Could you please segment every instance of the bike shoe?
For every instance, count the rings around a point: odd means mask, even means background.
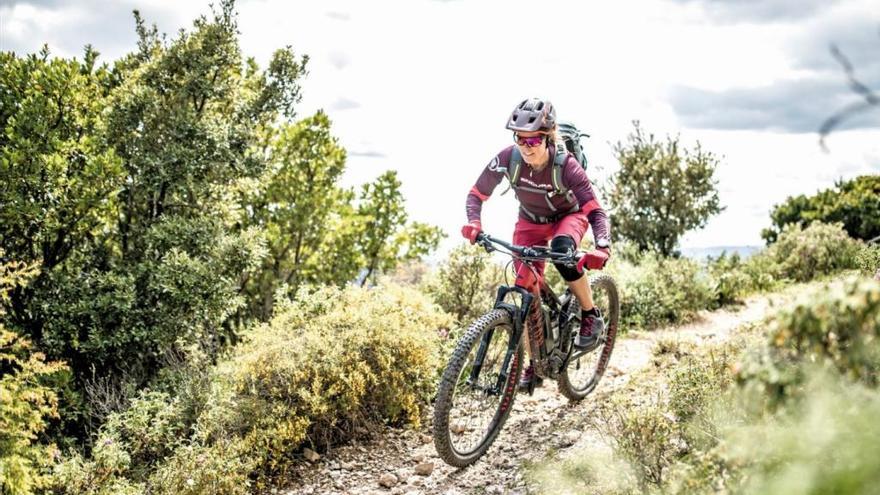
[[[598,347],[600,340],[604,333],[605,328],[605,324],[600,314],[596,311],[582,316],[580,330],[575,340],[574,345],[577,350],[586,350],[590,351]]]
[[[533,366],[530,365],[524,370],[518,386],[520,391],[527,391],[530,393],[536,388],[542,386],[543,379],[535,374]]]

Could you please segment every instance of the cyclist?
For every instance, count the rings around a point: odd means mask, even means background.
[[[556,112],[550,101],[531,97],[518,104],[509,117],[506,128],[512,130],[515,144],[500,151],[483,170],[467,196],[466,211],[468,222],[461,230],[463,236],[473,244],[478,234],[482,231],[481,220],[482,203],[488,199],[498,184],[506,177],[520,204],[519,215],[513,234],[513,244],[528,246],[545,246],[549,240],[552,251],[564,252],[577,249],[588,227],[592,227],[596,249],[587,253],[582,261],[587,269],[601,269],[610,257],[610,227],[606,213],[600,205],[583,168],[571,154],[566,153],[561,172],[562,185],[554,184],[553,166],[557,156],[556,143],[563,143],[557,131]],[[595,348],[604,329],[604,321],[594,305],[588,278],[576,269],[559,264],[554,264],[582,308],[580,329],[575,341],[575,347],[582,349]],[[534,290],[535,276],[523,262],[515,262],[517,285]],[[526,389],[536,377],[531,363],[525,370],[519,385]],[[517,151],[522,160],[520,171],[512,177],[508,175],[512,157]],[[544,263],[535,263],[539,275],[543,275]],[[526,332],[526,349],[531,353]]]

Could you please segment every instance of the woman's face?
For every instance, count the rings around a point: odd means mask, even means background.
[[[531,132],[525,132],[521,131],[516,133],[516,144],[525,161],[530,165],[539,166],[546,163],[548,155],[547,147],[546,134],[535,131]]]

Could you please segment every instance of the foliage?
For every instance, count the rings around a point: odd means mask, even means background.
[[[338,204],[346,199],[344,192],[336,185],[344,172],[345,152],[330,134],[330,119],[321,111],[294,124],[288,124],[275,131],[269,147],[270,165],[262,178],[241,183],[243,196],[241,212],[244,225],[264,228],[268,241],[269,254],[264,260],[261,272],[250,281],[249,293],[261,310],[255,311],[264,320],[270,316],[274,293],[281,284],[286,284],[293,293],[303,283],[314,283],[324,281],[322,259],[315,256],[326,237],[328,217],[339,209]]]
[[[123,183],[124,175],[120,158],[101,136],[105,128],[102,112],[107,107],[110,91],[118,84],[117,77],[106,66],[96,67],[97,52],[87,47],[82,61],[50,58],[47,50],[20,58],[11,52],[0,52],[0,188],[0,245],[12,258],[28,263],[39,262],[46,273],[65,260],[73,251],[110,224],[116,205],[114,194]]]
[[[362,269],[361,284],[371,276],[394,268],[398,263],[418,259],[435,249],[442,235],[438,228],[415,222],[408,224],[399,182],[394,171],[385,172],[373,182],[364,185],[359,196],[337,185],[344,171],[345,152],[330,134],[330,121],[322,111],[313,116],[278,130],[269,147],[269,169],[259,180],[246,180],[239,183],[242,199],[241,215],[242,225],[261,228],[268,238],[269,254],[264,260],[261,272],[248,281],[251,312],[264,320],[271,316],[273,302],[278,290],[288,295],[295,295],[300,286],[314,284],[342,285],[355,280]]]
[[[464,244],[452,250],[447,258],[438,268],[433,278],[425,287],[427,292],[443,310],[455,316],[458,326],[465,326],[492,308],[496,293],[497,286],[501,283],[502,267],[494,262],[491,255],[481,248]]]
[[[171,456],[166,459],[149,479],[148,484],[152,493],[172,495],[244,495],[250,493],[252,483],[248,476],[256,466],[251,454],[244,451],[241,441],[220,439],[209,447],[192,443],[178,446]]]
[[[838,180],[833,188],[823,190],[812,196],[799,195],[787,198],[785,202],[774,206],[771,212],[772,227],[762,230],[762,237],[769,243],[774,243],[787,225],[796,224],[806,228],[812,222],[841,223],[849,236],[856,239],[867,240],[880,236],[880,175],[865,175],[846,181]]]
[[[630,134],[626,144],[618,143],[614,149],[621,166],[611,179],[610,192],[606,194],[612,206],[613,236],[633,241],[641,251],[654,250],[665,256],[674,254],[679,239],[687,231],[704,226],[709,218],[723,210],[720,205],[714,175],[718,160],[712,153],[704,151],[698,143],[694,150],[680,149],[678,138],[667,138],[665,143],[656,141],[653,134],[645,135],[638,122],[634,122],[634,132]]]
[[[366,271],[361,277],[361,286],[377,271],[384,271],[394,267],[398,260],[411,260],[420,258],[435,248],[444,235],[439,228],[416,222],[405,226],[407,215],[404,209],[402,193],[396,171],[387,171],[371,183],[365,184],[362,188],[356,213],[363,220],[363,225],[356,239],[356,244],[365,259]]]
[[[427,298],[412,290],[390,287],[379,287],[371,290],[324,288],[309,294],[301,293],[294,304],[282,306],[272,321],[255,329],[247,342],[237,347],[231,357],[218,366],[213,391],[207,407],[198,422],[200,435],[209,441],[236,436],[243,439],[245,450],[257,456],[262,470],[267,474],[282,472],[290,461],[289,453],[304,444],[324,447],[352,436],[358,428],[377,423],[419,422],[420,412],[433,391],[441,362],[437,344],[440,330],[450,326],[451,318],[437,309]]]
[[[621,305],[621,324],[623,328],[633,329],[640,328],[652,328],[660,325],[685,321],[692,317],[698,310],[710,308],[715,297],[711,281],[697,262],[687,259],[663,258],[651,253],[645,253],[637,266],[623,260],[619,260],[609,267],[609,272],[615,277],[622,292]]]
[[[795,305],[776,314],[769,324],[769,335],[766,347],[754,352],[749,360],[745,360],[736,378],[748,388],[759,389],[768,399],[772,406],[792,396],[798,396],[805,378],[802,363],[832,366],[844,377],[875,387],[880,383],[880,283],[870,280],[850,279],[841,288],[827,285],[805,296]]]
[[[638,482],[643,492],[650,486],[661,486],[664,480],[664,476],[671,462],[679,455],[681,446],[678,437],[674,418],[665,412],[659,398],[642,403],[636,403],[631,400],[615,397],[602,406],[601,420],[595,422],[595,425],[612,446],[616,452],[626,460],[634,470]]]
[[[816,222],[803,229],[800,225],[794,224],[785,227],[775,243],[768,247],[762,255],[767,256],[772,262],[777,276],[802,282],[843,269],[856,268],[856,259],[861,248],[859,243],[848,236],[840,224],[824,224]]]
[[[64,364],[57,362],[47,362],[43,353],[34,350],[31,342],[4,326],[5,314],[0,305],[0,491],[5,494],[29,494],[45,487],[46,480],[43,471],[52,457],[54,446],[37,443],[47,427],[47,420],[58,417],[57,396],[46,379],[65,370]],[[35,267],[13,262],[3,262],[0,266],[0,300],[6,300],[10,290],[22,284],[35,273]]]
[[[880,271],[880,242],[863,246],[856,258],[856,262],[859,269],[863,274],[872,275]]]
[[[743,260],[737,253],[728,256],[726,252],[717,257],[708,259],[706,268],[712,281],[714,293],[714,306],[719,307],[736,303],[742,301],[746,295],[756,292],[769,290],[778,287],[782,281],[778,280],[779,268],[765,250],[749,257]]]
[[[880,412],[880,397],[875,389],[869,390],[859,385],[846,382],[820,372],[811,372],[805,389],[805,402],[761,419],[732,432],[729,436],[728,465],[744,465],[741,487],[743,493],[801,494],[861,494],[872,493],[880,480],[880,423],[876,420]]]

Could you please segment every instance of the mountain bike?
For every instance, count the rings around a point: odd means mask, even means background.
[[[553,252],[549,248],[517,246],[480,232],[475,242],[487,250],[503,252],[520,261],[533,275],[531,282],[499,287],[493,309],[474,321],[458,341],[440,381],[435,401],[433,424],[433,438],[438,455],[451,466],[465,467],[479,459],[493,443],[510,413],[516,395],[523,362],[523,335],[527,331],[533,366],[538,377],[557,380],[559,392],[572,401],[580,401],[595,389],[607,366],[614,346],[619,317],[619,296],[615,280],[605,273],[590,278],[595,304],[606,320],[606,329],[593,348],[582,350],[574,348],[574,340],[580,328],[580,304],[567,288],[560,298],[550,288],[533,264],[537,261],[549,261],[575,268],[580,258],[577,252]],[[528,393],[534,393],[534,381]]]

